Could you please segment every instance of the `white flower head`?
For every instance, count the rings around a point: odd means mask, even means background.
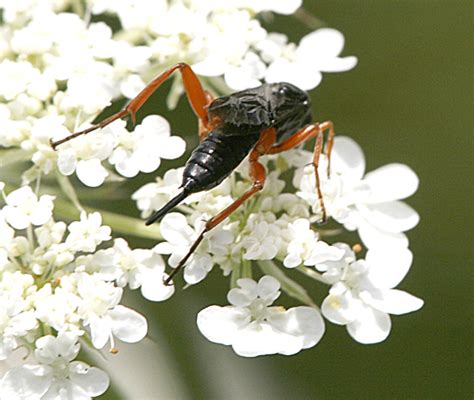
[[[102,226],[102,218],[99,212],[96,212],[89,214],[82,212],[80,217],[80,221],[74,221],[68,226],[69,234],[66,239],[66,244],[70,245],[75,251],[93,252],[99,244],[110,239],[111,228],[107,226]]]
[[[122,127],[117,127],[114,133],[118,144],[109,158],[110,163],[114,165],[118,172],[125,177],[134,177],[141,171],[147,173],[153,172],[159,167],[161,158],[166,159],[174,159],[179,157],[185,152],[185,143],[182,138],[175,136],[170,136],[170,127],[167,121],[162,117],[158,115],[150,115],[145,118],[141,124],[136,126],[134,132],[129,132]]]
[[[39,199],[29,186],[24,186],[10,193],[6,198],[7,205],[3,208],[3,213],[7,222],[15,229],[25,229],[31,224],[38,226],[44,224],[51,218],[54,205],[53,202],[55,196],[46,195],[42,195]]]
[[[391,254],[386,250],[368,250],[366,260],[349,261],[355,259],[354,253],[345,263],[332,264],[328,273],[334,283],[329,294],[322,303],[322,313],[330,321],[337,324],[346,325],[348,332],[356,341],[366,344],[381,342],[387,338],[391,329],[391,322],[389,314],[399,315],[415,311],[421,308],[423,304],[422,300],[401,290],[393,289],[404,278],[410,267],[412,260],[412,254],[407,248],[394,249]]]
[[[292,83],[304,90],[309,90],[318,86],[322,79],[322,72],[338,72],[350,70],[357,64],[357,58],[353,56],[340,58],[339,55],[343,48],[344,44],[344,38],[341,32],[334,29],[324,28],[313,32],[303,37],[297,47],[291,44],[287,45],[277,37],[278,42],[273,42],[280,44],[283,48],[278,52],[273,51],[276,57],[271,62],[265,74],[265,80],[268,82],[287,82]],[[275,47],[275,44],[260,43],[260,47],[264,49]],[[271,37],[267,40],[275,39],[275,37]]]
[[[250,357],[269,354],[277,354],[292,355],[304,349],[312,347],[320,340],[324,332],[324,323],[322,317],[316,309],[304,306],[296,307],[286,310],[282,307],[270,306],[280,295],[280,284],[276,279],[270,276],[263,276],[258,283],[250,279],[238,279],[239,288],[231,289],[228,295],[228,299],[231,305],[223,307],[217,306],[211,306],[203,310],[198,314],[197,323],[202,334],[210,341],[227,345],[231,345],[234,351],[241,356]]]
[[[118,286],[123,287],[128,284],[131,289],[136,289],[140,287],[142,295],[149,300],[154,301],[163,301],[168,299],[174,292],[174,285],[164,285],[163,282],[168,276],[165,272],[165,264],[161,255],[152,250],[138,249],[130,249],[127,243],[124,239],[119,238],[114,240],[114,246],[106,250],[102,250],[94,254],[92,262],[98,266],[99,272],[104,279],[109,280],[115,280]]]
[[[401,247],[408,247],[408,241],[403,232],[413,228],[419,222],[419,216],[411,207],[400,201],[414,193],[418,186],[418,179],[415,173],[407,166],[400,164],[390,164],[364,175],[365,167],[365,160],[362,150],[352,139],[342,136],[336,136],[331,159],[331,177],[327,180],[327,160],[323,157],[320,170],[321,182],[321,187],[328,215],[343,225],[349,230],[358,230],[361,239],[368,248],[383,247],[390,248],[394,246]],[[313,206],[313,211],[320,213],[320,202],[315,189],[314,169],[307,167],[296,172],[293,183],[299,190],[298,195]]]
[[[160,224],[160,229],[165,241],[158,244],[154,247],[154,251],[160,254],[171,254],[167,262],[174,269],[187,253],[189,249],[198,236],[204,229],[206,216],[203,215],[195,220],[194,227],[190,226],[185,216],[179,213],[168,213],[163,219]],[[206,236],[203,242],[190,258],[185,265],[184,274],[185,281],[190,284],[195,284],[203,280],[211,270],[214,264],[212,253],[214,252],[223,253],[219,250],[221,246],[229,245],[233,240],[233,235],[231,231],[221,229],[220,227],[216,227]]]
[[[68,333],[63,333],[55,337],[50,335],[42,337],[36,341],[35,357],[39,364],[27,364],[8,370],[0,382],[0,397],[7,399],[21,399],[21,400],[46,398],[50,399],[71,398],[89,399],[103,394],[109,386],[109,378],[106,373],[95,367],[91,367],[82,361],[73,361],[78,354],[80,346],[75,335]]]

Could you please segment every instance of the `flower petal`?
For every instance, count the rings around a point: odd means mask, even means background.
[[[369,201],[373,203],[378,203],[387,201],[403,199],[408,197],[415,193],[418,187],[419,179],[413,170],[404,164],[393,163],[386,165],[368,173],[363,180],[371,186],[372,192]]]
[[[384,341],[389,335],[391,327],[391,321],[388,314],[374,309],[368,306],[367,306],[360,309],[356,320],[347,325],[347,331],[358,343],[369,344],[378,343]]]
[[[303,342],[301,338],[284,333],[274,328],[268,323],[254,321],[238,331],[232,344],[233,350],[239,355],[246,357],[253,357],[270,354],[279,354],[291,355],[299,352],[302,348]]]
[[[172,136],[167,138],[165,142],[157,149],[157,153],[161,158],[166,159],[174,159],[178,158],[184,154],[186,146],[186,142],[182,138],[178,136]]]
[[[417,311],[423,306],[424,302],[420,299],[404,291],[393,289],[380,291],[380,296],[376,297],[372,296],[368,299],[364,299],[365,302],[380,311],[391,314],[399,315]]]
[[[372,225],[376,228],[391,233],[397,233],[406,231],[416,226],[420,220],[418,213],[412,208],[406,204],[400,201],[393,201],[377,204],[370,204],[365,207],[360,207],[361,215]]]
[[[368,274],[368,278],[374,287],[387,289],[392,288],[398,285],[408,272],[412,263],[413,257],[412,252],[406,248],[400,248],[390,251],[387,249],[372,249],[367,252],[366,260],[370,267]]]
[[[257,285],[257,294],[261,299],[265,300],[268,305],[278,298],[280,294],[279,290],[281,286],[279,281],[271,276],[267,275],[262,277],[259,281]]]
[[[247,309],[230,306],[222,307],[214,305],[206,308],[199,312],[197,318],[197,324],[200,331],[206,338],[212,342],[226,345],[230,345],[234,340],[234,338],[238,330],[250,322],[250,316]]]
[[[361,303],[351,295],[350,291],[346,291],[345,293],[331,293],[324,299],[321,306],[321,310],[325,318],[334,323],[340,325],[345,325],[354,321],[357,316],[357,311]]]
[[[107,170],[103,167],[99,159],[94,158],[89,160],[81,160],[77,163],[76,172],[77,176],[81,182],[90,187],[97,187],[101,185],[104,181],[108,174]]]
[[[188,224],[186,218],[183,214],[173,212],[164,216],[160,224],[160,230],[165,240],[175,245],[188,246],[192,236],[194,235],[194,231]]]
[[[302,348],[304,349],[312,347],[318,343],[324,334],[325,328],[324,320],[316,309],[304,306],[298,306],[290,309],[282,313],[273,314],[268,320],[270,324],[282,331],[290,335],[299,337],[303,339]]]
[[[169,276],[158,269],[152,269],[141,274],[141,292],[143,296],[147,299],[151,301],[163,301],[168,299],[173,295],[175,290],[174,285],[165,285],[164,280]]]
[[[107,390],[110,380],[107,373],[96,367],[90,367],[83,362],[75,361],[70,364],[69,369],[70,373],[69,378],[74,384],[78,386],[89,396],[94,397],[101,395]]]
[[[115,336],[121,340],[128,343],[134,343],[143,339],[146,335],[148,327],[146,319],[140,314],[135,311],[123,306],[118,305],[114,309],[109,311],[108,314],[112,320],[112,331]]]
[[[399,249],[408,247],[409,243],[407,238],[404,233],[392,233],[381,230],[377,228],[366,222],[364,222],[359,225],[358,232],[360,237],[365,246],[370,249],[396,248]]]
[[[341,136],[336,136],[334,140],[334,146],[331,155],[331,166],[332,172],[340,173],[345,180],[347,176],[351,180],[357,181],[362,178],[365,171],[365,157],[362,149],[354,140],[349,137]]]
[[[47,368],[37,365],[24,365],[24,366],[13,368],[7,371],[0,382],[0,398],[5,399],[32,400],[39,400],[46,391],[51,383],[51,377],[46,375]]]

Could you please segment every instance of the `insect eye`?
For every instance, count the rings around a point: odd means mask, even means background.
[[[286,95],[287,93],[287,89],[284,87],[279,89],[279,94],[282,95]]]

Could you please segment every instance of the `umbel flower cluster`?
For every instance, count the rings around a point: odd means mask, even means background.
[[[147,336],[147,318],[120,303],[124,290],[140,289],[144,298],[155,302],[169,300],[176,288],[163,283],[203,230],[205,222],[236,200],[251,186],[246,160],[231,176],[211,191],[194,194],[162,219],[158,228],[145,228],[139,219],[81,207],[88,188],[110,185],[159,168],[161,159],[177,159],[185,153],[185,140],[171,134],[169,122],[161,115],[148,115],[129,132],[124,121],[116,121],[105,128],[77,138],[53,150],[49,141],[88,127],[107,105],[134,97],[154,76],[179,61],[190,63],[207,89],[217,96],[268,82],[288,81],[307,91],[317,87],[325,73],[351,70],[357,63],[355,56],[339,57],[345,43],[341,32],[324,27],[304,36],[298,44],[289,42],[285,34],[266,31],[262,24],[272,12],[292,16],[301,5],[301,0],[179,0],[175,1],[113,0],[0,0],[0,155],[0,329],[0,399],[89,399],[103,394],[110,385],[107,373],[85,361],[81,348],[118,352],[122,342],[135,343]],[[412,256],[405,232],[418,224],[418,214],[402,200],[416,192],[419,178],[408,166],[393,163],[366,173],[363,150],[349,137],[336,136],[329,175],[326,155],[320,161],[321,189],[330,226],[317,225],[323,215],[316,185],[311,153],[301,148],[261,159],[267,171],[266,186],[208,234],[184,266],[183,276],[187,286],[198,284],[211,272],[228,278],[227,304],[211,305],[197,315],[197,327],[209,341],[230,346],[239,356],[250,357],[272,354],[291,355],[316,345],[324,335],[325,321],[345,326],[352,339],[365,344],[385,341],[391,330],[391,316],[418,310],[423,301],[396,288],[411,268]],[[130,195],[144,219],[178,193],[183,169],[169,169]],[[157,239],[154,248],[130,248],[124,234]],[[177,78],[168,93],[168,106],[172,109],[184,91],[181,81]],[[286,309],[279,298],[283,291],[301,305]],[[352,243],[342,243],[337,236],[344,230],[358,233]],[[319,308],[308,293],[318,289],[326,294]],[[298,273],[307,279],[303,286],[294,280]]]

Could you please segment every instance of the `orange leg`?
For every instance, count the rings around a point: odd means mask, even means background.
[[[316,137],[316,140],[313,152],[313,164],[315,172],[316,184],[316,189],[321,206],[322,216],[322,220],[319,222],[325,222],[327,218],[327,214],[320,185],[320,179],[318,170],[319,160],[323,147],[323,131],[328,130],[329,132],[325,154],[327,155],[328,161],[327,176],[330,177],[330,156],[332,151],[334,139],[334,124],[330,121],[326,121],[324,122],[311,124],[305,127],[286,140],[279,144],[274,146],[269,150],[268,154],[275,154],[294,148],[310,138]]]
[[[276,132],[274,128],[270,128],[262,132],[258,141],[250,153],[249,157],[250,167],[250,177],[253,183],[252,187],[230,205],[208,221],[207,222],[204,229],[192,245],[185,257],[181,260],[177,266],[164,281],[165,285],[169,285],[173,278],[185,264],[189,258],[194,252],[203,239],[205,234],[222,222],[241,206],[244,202],[254,194],[263,189],[266,177],[266,172],[264,166],[258,161],[259,157],[267,153],[276,141]]]
[[[190,104],[199,121],[200,130],[199,133],[201,140],[206,136],[209,131],[209,124],[207,111],[207,107],[213,99],[211,95],[203,89],[199,80],[189,65],[182,63],[178,63],[161,74],[148,84],[135,98],[131,100],[123,110],[84,130],[72,134],[63,139],[56,141],[50,143],[54,149],[59,145],[68,141],[78,136],[86,134],[97,129],[102,128],[114,121],[129,115],[131,116],[133,123],[135,123],[135,116],[137,112],[154,92],[168,79],[171,74],[177,70],[181,73],[183,80],[185,90]]]

